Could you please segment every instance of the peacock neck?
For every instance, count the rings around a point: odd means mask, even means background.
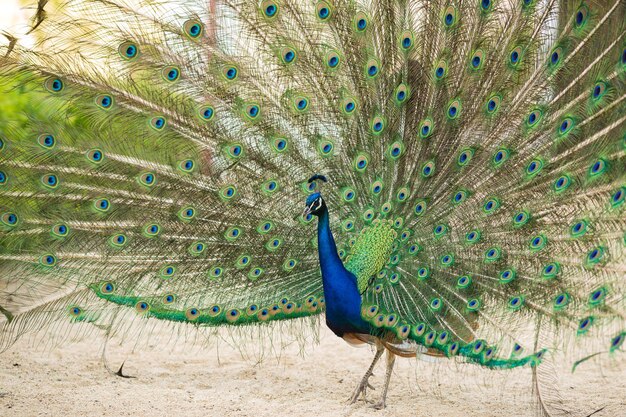
[[[326,323],[339,337],[348,332],[369,333],[369,327],[362,319],[360,314],[361,304],[361,296],[358,290],[355,276],[345,268],[337,252],[337,248],[330,227],[328,210],[325,206],[319,215],[318,228],[318,248],[325,300],[326,300]]]
[[[337,252],[335,241],[330,228],[329,215],[328,209],[324,207],[322,212],[319,216],[318,229],[318,249],[323,279],[326,274],[326,279],[329,279],[329,274],[324,273],[342,269],[345,270],[342,262]],[[324,282],[325,287],[328,282]]]

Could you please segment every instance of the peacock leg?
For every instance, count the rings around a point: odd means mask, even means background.
[[[396,355],[389,350],[387,350],[387,367],[385,379],[384,387],[382,395],[380,402],[372,406],[373,408],[378,409],[384,409],[386,406],[386,398],[390,381],[391,376],[395,361]]]
[[[376,346],[377,350],[373,360],[370,366],[363,377],[360,383],[357,387],[354,393],[350,399],[351,403],[355,403],[362,392],[364,401],[366,396],[366,391],[368,387],[374,390],[374,387],[370,384],[368,380],[373,374],[373,370],[376,364],[382,355],[384,351],[384,347],[381,343],[377,341]]]

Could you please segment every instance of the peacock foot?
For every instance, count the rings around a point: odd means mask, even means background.
[[[128,379],[135,378],[137,377],[129,375],[123,373],[123,367],[125,363],[126,362],[123,362],[120,367],[118,371],[114,373],[117,376]]]
[[[386,408],[386,403],[384,398],[378,402],[374,404],[373,403],[370,407],[375,409],[378,410],[382,410]]]
[[[363,394],[363,401],[367,401],[366,398],[366,394],[367,388],[374,390],[376,389],[369,383],[369,378],[374,374],[370,373],[364,376],[360,383],[357,387],[354,393],[350,399],[350,403],[353,404],[357,401],[361,393]]]

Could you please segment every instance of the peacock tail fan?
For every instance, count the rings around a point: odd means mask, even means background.
[[[2,126],[0,149],[0,305],[7,320],[0,338],[0,348],[7,348],[19,335],[44,328],[104,328],[109,335],[128,331],[122,319],[133,314],[138,338],[146,335],[155,321],[169,321],[178,326],[255,325],[318,315],[325,309],[314,221],[301,213],[307,196],[321,187],[320,178],[306,181],[317,172],[329,179],[323,190],[340,256],[357,278],[363,299],[361,316],[373,326],[436,351],[496,369],[538,364],[547,351],[566,351],[573,365],[586,358],[611,356],[622,349],[626,328],[626,86],[626,4],[622,1],[491,0],[461,1],[221,1],[213,14],[205,2],[76,0],[37,21],[33,47],[11,38],[0,52],[2,76],[33,97],[27,117]]]

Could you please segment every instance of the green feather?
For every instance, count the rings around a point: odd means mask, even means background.
[[[301,215],[306,197],[323,186],[306,180],[318,172],[330,179],[321,191],[331,213],[330,225],[346,268],[356,276],[363,319],[373,328],[370,337],[397,345],[405,341],[429,352],[493,368],[538,366],[545,352],[564,351],[574,367],[588,359],[621,353],[626,319],[624,268],[626,263],[626,4],[622,1],[600,2],[402,1],[226,1],[216,17],[205,2],[187,2],[175,12],[163,3],[139,0],[132,10],[125,1],[73,1],[51,14],[40,5],[33,34],[39,41],[30,47],[12,37],[0,49],[0,83],[5,93],[0,100],[0,309],[7,321],[0,330],[0,351],[24,333],[53,329],[106,329],[106,336],[150,337],[151,323],[168,320],[178,326],[264,325],[275,321],[316,316],[326,309],[314,221]],[[144,320],[122,321],[133,314]]]

